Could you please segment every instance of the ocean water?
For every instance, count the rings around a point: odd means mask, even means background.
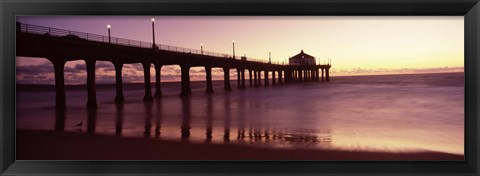
[[[98,110],[94,111],[86,111],[87,92],[84,86],[67,87],[67,111],[57,114],[54,107],[55,94],[53,86],[26,86],[17,85],[17,129],[31,129],[62,130],[74,132],[114,135],[125,137],[141,137],[203,143],[226,143],[277,148],[310,148],[392,152],[435,151],[458,154],[464,154],[464,73],[440,73],[430,74],[332,77],[330,82],[312,82],[264,87],[248,87],[248,79],[246,90],[237,89],[235,80],[231,82],[233,91],[229,92],[223,91],[223,81],[214,81],[214,94],[208,96],[205,92],[205,82],[192,82],[192,96],[185,98],[179,97],[180,83],[162,83],[163,97],[150,103],[143,103],[144,88],[142,84],[124,84],[125,104],[114,104],[115,90],[114,85],[97,85]],[[76,127],[81,121],[83,126]],[[154,85],[151,93],[155,93]]]

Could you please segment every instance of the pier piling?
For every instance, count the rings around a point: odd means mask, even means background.
[[[144,71],[144,80],[145,94],[143,100],[144,101],[152,101],[153,99],[151,91],[151,84],[150,77],[151,79],[150,70],[151,63],[149,62],[142,62],[142,64]]]
[[[115,73],[116,81],[116,93],[115,102],[124,102],[123,88],[122,73],[123,63],[121,62],[114,62]]]
[[[155,84],[155,90],[156,88],[155,98],[160,98],[162,97],[161,84],[161,71],[162,65],[158,63],[156,63],[155,65],[154,63],[155,71],[155,77],[156,75]]]
[[[215,91],[213,91],[212,80],[212,68],[211,66],[207,66],[205,67],[206,77],[207,86],[206,90],[207,94],[211,94]]]
[[[189,96],[191,94],[190,81],[189,70],[190,72],[190,66],[186,65],[181,65],[181,91],[180,96]]]
[[[97,107],[95,81],[95,68],[96,60],[92,59],[89,59],[85,60],[86,64],[87,76],[87,95],[88,93],[87,108],[90,109],[96,109]]]
[[[224,90],[229,91],[231,91],[232,90],[230,84],[230,69],[229,67],[225,67],[223,68],[224,72]]]
[[[55,105],[57,109],[64,110],[66,107],[66,97],[65,92],[64,73],[64,68],[66,61],[64,60],[59,59],[55,59],[51,58],[52,59],[48,59],[53,63],[54,68],[55,82],[55,86],[56,94]]]

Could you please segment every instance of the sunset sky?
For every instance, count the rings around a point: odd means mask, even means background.
[[[413,73],[463,72],[464,62],[464,16],[428,17],[379,17],[375,16],[367,17],[340,17],[336,16],[296,17],[279,16],[275,17],[253,17],[204,16],[200,17],[182,16],[155,16],[155,39],[157,43],[195,49],[199,49],[202,42],[204,51],[232,54],[232,40],[235,40],[236,55],[245,55],[252,58],[268,60],[268,52],[272,51],[272,61],[284,62],[290,57],[300,52],[300,50],[317,58],[322,64],[330,58],[332,62],[331,76]],[[25,23],[102,35],[107,35],[107,25],[111,25],[111,36],[148,42],[152,41],[151,16],[39,16],[37,17],[18,17],[17,21]],[[37,59],[17,57],[17,83],[53,84],[53,65],[45,59]],[[65,76],[67,84],[85,84],[85,67],[83,61],[74,61],[66,63]],[[113,64],[106,62],[97,62],[97,74],[96,78],[98,83],[114,83]],[[143,82],[143,70],[140,64],[129,64],[124,67],[124,82]],[[179,66],[163,66],[162,71],[162,81],[173,81],[180,80]],[[191,70],[191,80],[204,80],[203,68],[198,67]],[[218,68],[213,74],[214,79],[223,79],[222,74]]]

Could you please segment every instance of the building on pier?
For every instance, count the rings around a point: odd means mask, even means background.
[[[315,62],[316,58],[308,54],[304,53],[304,52],[302,49],[301,52],[298,54],[294,56],[289,58],[289,65],[313,65],[317,64]]]

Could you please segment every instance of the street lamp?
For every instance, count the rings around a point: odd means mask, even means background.
[[[233,48],[233,57],[235,60],[235,40],[232,40]]]
[[[271,51],[269,51],[269,63],[271,63]]]
[[[155,49],[156,48],[155,41],[155,34],[154,25],[155,19],[153,18],[151,18],[152,25],[152,29],[153,43],[152,47]]]
[[[199,44],[201,45],[201,53],[203,56],[203,43]]]
[[[110,37],[111,39],[110,35],[110,31],[111,25],[107,25],[108,33],[108,40],[110,44],[111,42],[111,40]]]

